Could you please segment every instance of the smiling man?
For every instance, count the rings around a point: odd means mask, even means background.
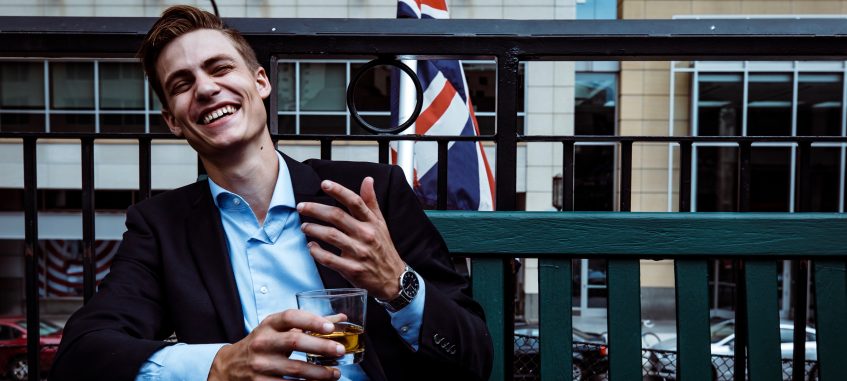
[[[352,380],[487,379],[491,366],[492,347],[480,306],[469,297],[466,279],[454,271],[444,242],[426,217],[398,167],[377,164],[312,160],[300,163],[276,151],[267,128],[267,112],[262,102],[272,90],[267,74],[242,36],[209,13],[185,5],[168,8],[150,30],[139,52],[147,75],[162,104],[162,114],[170,130],[194,147],[208,172],[208,179],[154,197],[127,209],[127,230],[109,273],[96,295],[69,320],[50,380],[270,380],[291,377],[320,380],[347,379]],[[334,322],[296,309],[295,293],[311,289],[360,287],[369,291],[364,358],[359,364],[330,368],[305,363],[303,352],[335,357],[344,350],[336,342],[307,335],[303,331],[330,332]]]

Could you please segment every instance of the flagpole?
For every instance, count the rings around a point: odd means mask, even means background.
[[[400,83],[399,88],[398,117],[399,124],[408,119],[415,108],[416,102],[424,100],[417,100],[417,95],[416,88],[412,79],[404,73],[400,72],[399,79]],[[408,140],[400,140],[398,144],[397,164],[404,172],[406,179],[410,186],[414,186],[414,141]],[[402,60],[401,62],[410,68],[413,72],[417,73],[417,60]],[[416,132],[415,128],[416,124],[414,123],[399,134],[404,135],[412,135]]]

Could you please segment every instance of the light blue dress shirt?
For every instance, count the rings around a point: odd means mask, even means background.
[[[241,196],[226,190],[208,179],[213,199],[220,212],[230,254],[230,258],[243,311],[245,331],[250,332],[268,315],[288,309],[297,309],[295,292],[324,288],[319,273],[306,245],[307,239],[300,229],[300,220],[296,208],[290,174],[281,155],[277,154],[279,162],[279,171],[275,187],[264,223],[261,227],[251,208]],[[216,352],[227,343],[211,344],[192,344],[178,343],[155,352],[142,366],[136,380],[145,381],[206,380]],[[418,340],[425,299],[425,285],[419,275],[420,292],[410,305],[394,313],[389,312],[392,324],[400,335],[414,350],[418,350]],[[359,381],[369,379],[359,365],[340,366],[341,380]],[[305,360],[305,355],[295,351],[290,358]]]

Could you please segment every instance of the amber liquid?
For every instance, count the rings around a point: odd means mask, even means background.
[[[335,328],[332,333],[326,334],[310,333],[311,335],[332,340],[344,346],[345,350],[345,355],[338,357],[330,357],[319,355],[307,354],[307,361],[319,365],[330,366],[345,365],[359,363],[362,358],[364,350],[364,327],[347,322],[340,323],[335,323]]]

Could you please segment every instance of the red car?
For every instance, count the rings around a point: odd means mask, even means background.
[[[17,381],[28,380],[27,349],[27,326],[25,317],[0,317],[0,376],[4,376]],[[42,376],[46,376],[54,360],[62,334],[62,328],[54,324],[42,321],[40,325],[40,363]]]

